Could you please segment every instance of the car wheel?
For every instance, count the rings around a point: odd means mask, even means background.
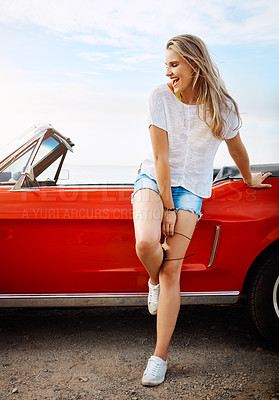
[[[265,260],[254,275],[251,282],[249,294],[249,306],[252,318],[257,328],[264,338],[278,347],[279,341],[279,250],[275,250],[274,252],[266,256]]]

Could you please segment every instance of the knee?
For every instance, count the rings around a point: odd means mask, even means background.
[[[136,251],[138,255],[144,255],[152,253],[156,248],[158,245],[158,243],[151,239],[150,240],[146,239],[141,239],[136,242]]]
[[[173,261],[168,261],[166,262],[165,262],[160,270],[159,275],[160,283],[169,286],[179,285],[180,283],[180,279],[181,263]]]

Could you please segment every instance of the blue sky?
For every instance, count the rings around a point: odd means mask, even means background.
[[[279,144],[279,121],[278,110],[279,30],[278,26],[279,4],[276,0],[233,1],[229,0],[174,0],[170,1],[160,0],[113,0],[0,0],[0,81],[1,85],[0,144],[4,145],[39,120],[50,122],[55,128],[75,142],[75,151],[68,162],[79,164],[137,165],[149,149],[149,135],[146,122],[148,93],[153,86],[166,81],[164,61],[165,44],[170,37],[183,33],[191,33],[200,36],[207,44],[222,73],[228,89],[239,104],[243,119],[241,134],[250,156],[251,163],[278,162]],[[215,166],[233,164],[223,143],[216,157]]]

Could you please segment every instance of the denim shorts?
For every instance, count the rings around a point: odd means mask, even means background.
[[[171,187],[172,195],[175,209],[178,210],[180,209],[189,211],[198,214],[200,220],[202,215],[201,211],[202,203],[203,198],[191,192],[180,186],[174,186],[176,187]],[[158,188],[156,180],[151,178],[145,174],[138,174],[134,184],[134,190],[132,194],[131,202],[133,205],[133,198],[137,191],[144,189],[150,189],[156,191],[160,196],[159,188]]]

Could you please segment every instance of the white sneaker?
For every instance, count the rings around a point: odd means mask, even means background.
[[[167,362],[156,356],[151,356],[148,361],[148,363],[143,375],[142,380],[142,385],[149,386],[155,386],[160,384],[164,381],[166,372],[167,370]]]
[[[158,302],[160,290],[160,284],[154,285],[151,284],[150,280],[149,278],[148,284],[149,288],[148,299],[148,309],[151,315],[156,315],[157,313]]]

